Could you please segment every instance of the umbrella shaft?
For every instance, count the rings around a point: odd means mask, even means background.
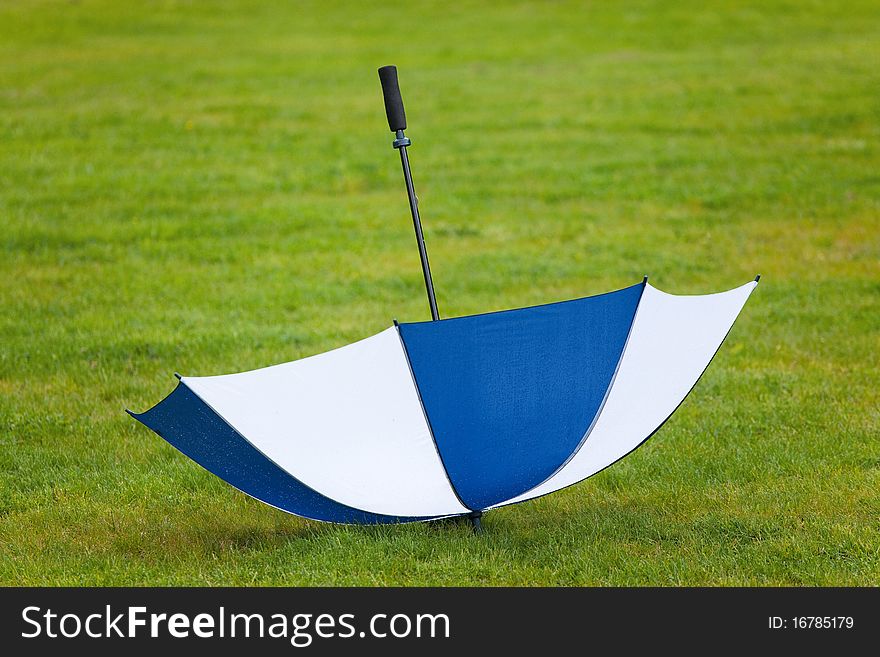
[[[407,146],[399,146],[399,150],[409,201],[415,231],[428,299],[433,320],[438,320],[439,316],[428,258],[418,208],[418,201],[414,189],[407,152]]]

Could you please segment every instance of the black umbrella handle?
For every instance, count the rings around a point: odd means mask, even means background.
[[[407,147],[411,145],[411,141],[403,134],[406,127],[406,118],[398,82],[396,66],[385,66],[378,69],[379,76],[382,86],[385,106],[389,127],[396,137],[392,144],[399,151],[417,242],[432,319],[438,320],[439,316],[427,252],[424,239],[418,207],[418,201],[414,189],[407,151]]]
[[[386,114],[391,132],[395,132],[406,129],[406,117],[403,103],[400,92],[396,66],[385,66],[378,69],[378,72],[383,92]]]

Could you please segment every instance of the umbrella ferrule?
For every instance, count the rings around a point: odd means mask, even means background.
[[[478,534],[482,533],[481,519],[483,512],[479,510],[473,511],[466,516],[471,522],[474,533]]]
[[[403,130],[397,130],[395,139],[392,143],[393,148],[398,149],[408,146],[412,143],[410,139],[406,137]]]

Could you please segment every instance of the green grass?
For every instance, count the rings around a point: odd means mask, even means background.
[[[0,584],[420,584],[880,585],[880,15],[879,2],[696,2],[574,3],[252,3],[3,2],[0,13]],[[623,287],[650,273],[654,285],[676,294],[718,291],[764,276],[724,347],[693,394],[651,442],[612,468],[562,493],[488,514],[480,538],[461,523],[346,528],[305,521],[261,505],[208,474],[123,413],[125,407],[144,410],[173,388],[172,372],[216,374],[293,360],[376,333],[392,321],[426,319],[427,308],[397,158],[390,146],[375,69],[386,62],[399,64],[414,145],[411,151],[441,311],[447,316],[558,300]]]

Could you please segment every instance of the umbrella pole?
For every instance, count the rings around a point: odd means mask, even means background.
[[[439,316],[427,252],[424,239],[418,207],[418,200],[415,194],[407,151],[407,145],[412,142],[404,136],[404,130],[399,130],[396,134],[397,138],[393,142],[395,148],[399,150],[410,207],[420,258],[432,319],[438,320]],[[398,146],[398,142],[405,142]]]
[[[418,201],[414,188],[407,151],[407,147],[411,145],[411,140],[405,136],[406,121],[405,112],[400,92],[396,66],[385,66],[378,69],[389,127],[395,136],[392,146],[399,151],[404,177],[420,258],[432,318],[435,322],[439,317],[433,283],[418,207]],[[477,510],[460,517],[469,519],[476,535],[482,533],[481,519],[482,511]]]
[[[404,108],[398,83],[396,66],[385,66],[378,70],[382,86],[387,118],[391,131],[395,133],[395,139],[391,145],[399,151],[404,177],[420,258],[432,319],[438,321],[439,315],[435,295],[432,277],[418,208],[418,201],[414,188],[407,151],[407,147],[411,145],[411,140],[405,136],[406,120]]]

